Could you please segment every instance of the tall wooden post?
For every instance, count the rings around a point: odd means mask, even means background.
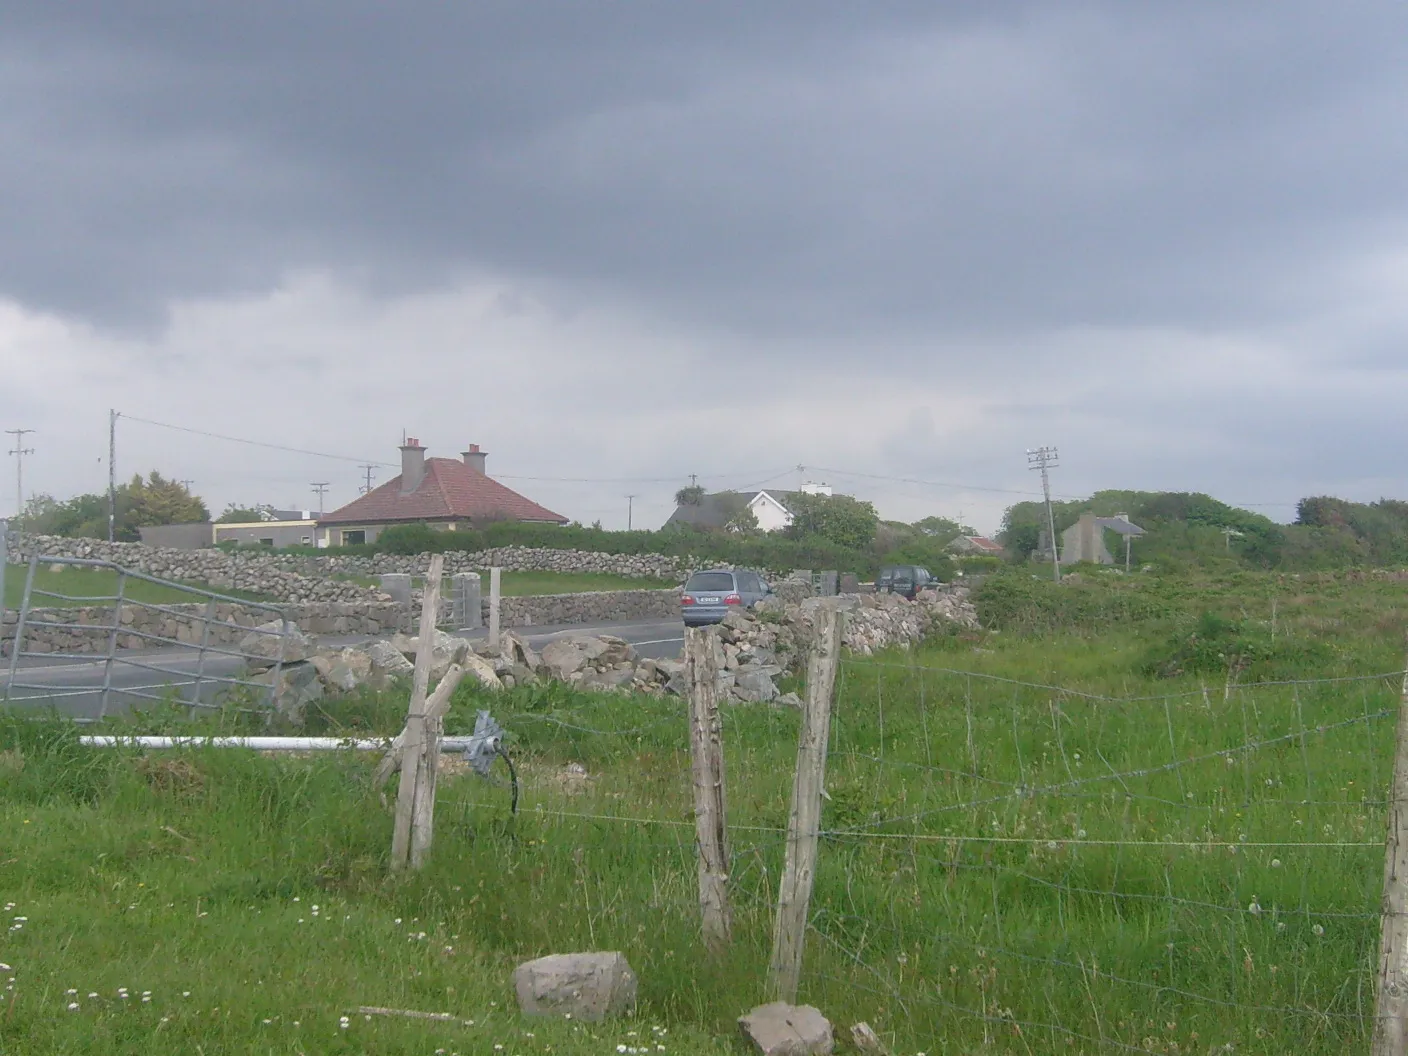
[[[425,708],[435,637],[444,555],[436,554],[432,558],[424,592],[412,692],[402,750],[401,776],[395,813],[391,862],[392,869],[398,869],[407,864],[417,791],[424,779],[426,731]]]
[[[1379,952],[1379,971],[1376,989],[1375,1026],[1371,1056],[1405,1056],[1408,1052],[1408,678],[1406,674],[1400,701],[1385,853],[1385,872],[1381,912],[1381,932]]]
[[[810,899],[815,877],[832,704],[842,638],[843,614],[837,609],[825,607],[816,611],[815,624],[816,637],[808,664],[807,693],[802,716],[791,812],[789,819],[784,869],[780,885],[769,980],[776,1000],[795,1004],[800,980]]]
[[[717,633],[703,628],[688,628],[685,633],[684,659],[688,676],[691,750],[697,845],[699,895],[704,943],[715,954],[728,944],[731,933],[731,913],[726,886],[730,860],[727,843],[724,768],[718,686],[722,657]]]

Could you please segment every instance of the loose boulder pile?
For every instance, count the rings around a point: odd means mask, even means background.
[[[752,611],[731,612],[717,627],[720,693],[731,702],[799,706],[797,695],[780,691],[775,680],[802,669],[813,638],[816,613],[825,607],[845,611],[844,647],[865,656],[882,649],[915,643],[947,626],[977,627],[976,616],[964,587],[947,587],[922,593],[913,601],[891,594],[842,595],[790,601],[769,598]],[[537,650],[511,631],[501,635],[499,648],[491,649],[486,639],[466,639],[437,630],[430,662],[431,681],[438,680],[452,664],[461,664],[486,687],[498,689],[556,680],[585,690],[683,696],[687,691],[685,667],[681,660],[641,657],[630,643],[615,636],[563,635]],[[404,634],[352,647],[320,650],[315,640],[293,628],[285,639],[275,696],[280,713],[300,723],[306,706],[326,694],[350,693],[364,686],[383,688],[414,673],[417,639]],[[257,681],[271,682],[278,655],[277,625],[271,624],[251,632],[241,646]]]

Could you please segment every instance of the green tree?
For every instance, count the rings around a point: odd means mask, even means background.
[[[678,489],[674,496],[677,506],[697,506],[701,505],[706,495],[705,489],[697,484]]]
[[[270,506],[241,507],[231,502],[217,519],[217,523],[250,523],[270,520]]]
[[[201,499],[191,494],[182,482],[165,479],[158,471],[152,471],[145,481],[138,473],[119,493],[119,508],[124,514],[123,521],[124,527],[133,529],[148,526],[206,522],[210,520],[209,510]]]
[[[797,494],[789,497],[788,506],[794,518],[788,532],[795,538],[818,536],[841,546],[860,550],[870,546],[875,538],[879,518],[873,504],[843,495],[821,495]]]

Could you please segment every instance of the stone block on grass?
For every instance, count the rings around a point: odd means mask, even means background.
[[[627,1014],[634,1009],[637,992],[637,978],[622,953],[616,952],[590,952],[549,955],[520,965],[514,972],[514,984],[521,1011],[526,1016],[570,1017],[578,1020],[597,1021],[608,1017]]]
[[[756,1008],[738,1021],[742,1035],[753,1051],[764,1056],[829,1056],[834,1050],[834,1038],[831,1023],[813,1006],[795,1006],[780,1001]]]

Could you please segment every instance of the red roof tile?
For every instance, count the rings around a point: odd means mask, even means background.
[[[353,502],[319,518],[319,524],[365,524],[451,520],[481,521],[507,519],[565,524],[568,519],[532,501],[458,460],[449,458],[428,458],[425,462],[425,476],[418,488],[410,494],[402,494],[400,475]]]

